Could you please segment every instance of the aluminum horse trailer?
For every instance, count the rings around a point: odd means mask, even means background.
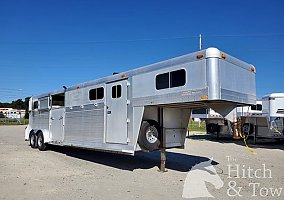
[[[254,143],[256,143],[257,138],[281,139],[282,141],[284,138],[284,93],[271,93],[261,98],[261,101],[257,101],[259,104],[252,106],[253,108],[248,107],[248,111],[243,113],[242,116],[243,132],[247,135],[254,135]]]
[[[210,107],[227,117],[231,110],[237,106],[249,105],[254,104],[256,99],[255,84],[255,67],[214,48],[210,48],[200,51],[110,76],[69,87],[64,87],[63,89],[35,96],[30,99],[29,112],[30,121],[25,132],[25,140],[29,140],[31,147],[44,150],[47,144],[71,146],[129,154],[134,155],[135,151],[144,150],[149,151],[161,149],[162,163],[165,163],[165,148],[184,147],[187,128],[192,108]]]

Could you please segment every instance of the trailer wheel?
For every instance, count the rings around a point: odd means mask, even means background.
[[[254,132],[254,128],[253,124],[248,123],[244,123],[242,129],[243,133],[247,136],[253,133]]]
[[[208,133],[212,134],[216,132],[217,133],[221,132],[220,131],[220,126],[218,124],[210,123],[206,126],[207,133]]]
[[[37,144],[38,148],[40,151],[44,151],[46,148],[46,144],[44,142],[44,137],[42,132],[39,132],[38,136],[37,137]]]
[[[31,148],[37,148],[37,137],[35,133],[33,132],[31,132],[29,138],[29,140]]]
[[[158,128],[156,124],[152,124],[152,126],[149,122],[145,121],[143,121],[141,126],[138,141],[138,143],[141,147],[146,149],[147,150],[152,151],[158,149],[160,144],[159,137],[159,133]]]

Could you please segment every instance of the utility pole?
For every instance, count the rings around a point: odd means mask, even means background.
[[[199,50],[202,50],[202,34],[200,32],[199,37]]]

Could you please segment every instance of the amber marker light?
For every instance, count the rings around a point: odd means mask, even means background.
[[[252,65],[250,69],[252,72],[256,72],[256,68],[253,66]]]
[[[202,95],[201,98],[203,100],[207,99],[207,95]]]
[[[199,59],[203,58],[204,55],[203,54],[199,54],[195,57],[197,57],[197,59]]]
[[[226,59],[226,55],[225,54],[221,54],[221,58]]]
[[[123,74],[122,73],[121,78],[125,79],[123,78],[126,78],[126,74]]]

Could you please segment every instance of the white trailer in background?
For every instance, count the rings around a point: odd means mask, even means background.
[[[135,151],[145,150],[149,151],[161,149],[161,171],[165,170],[165,148],[184,147],[189,118],[192,108],[211,107],[226,117],[234,107],[254,104],[256,99],[255,90],[255,67],[214,48],[203,50],[115,75],[61,89],[36,96],[30,98],[29,115],[29,124],[25,132],[25,139],[30,141],[31,147],[44,150],[47,144],[86,148],[134,155]]]
[[[192,110],[192,115],[191,117],[195,119],[200,119],[201,121],[205,121],[206,125],[206,130],[208,134],[216,134],[218,138],[219,136],[219,134],[225,135],[232,134],[232,130],[230,125],[230,121],[226,119],[221,115],[210,108],[203,108],[205,109],[200,109]]]
[[[268,95],[267,95],[257,101],[255,105],[238,107],[233,110],[236,116],[241,119],[242,127],[242,132],[247,136],[254,136],[254,144],[257,138],[283,139],[284,139],[284,126],[283,128],[284,120],[284,93],[273,93]],[[222,117],[221,115],[210,108],[206,109],[194,110],[192,112],[192,118],[197,117],[206,121],[207,133],[213,134],[217,134],[217,138],[221,134],[228,134],[232,135],[232,131],[230,122]]]
[[[273,93],[263,97],[259,103],[250,110],[243,113],[242,117],[243,127],[243,132],[247,135],[254,135],[254,143],[256,143],[257,138],[283,139],[284,139],[284,126],[283,128],[284,120],[284,93]],[[244,112],[245,111],[246,108],[244,108]]]

